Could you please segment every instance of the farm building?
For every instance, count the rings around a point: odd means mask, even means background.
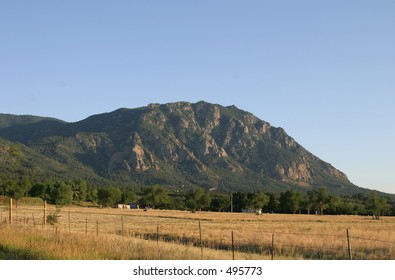
[[[130,209],[130,205],[124,204],[116,204],[115,203],[114,208],[121,209]]]

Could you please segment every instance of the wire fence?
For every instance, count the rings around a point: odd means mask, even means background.
[[[284,228],[267,230],[264,224],[253,221],[236,221],[232,222],[216,220],[159,216],[149,216],[141,211],[130,216],[128,212],[112,213],[103,213],[97,209],[90,211],[62,211],[58,212],[54,209],[13,209],[11,218],[8,207],[4,206],[0,208],[0,221],[4,224],[11,224],[15,227],[27,227],[41,229],[52,229],[56,234],[67,233],[75,233],[89,235],[118,235],[127,238],[138,238],[158,242],[165,242],[200,247],[204,258],[205,248],[227,251],[236,259],[238,253],[260,254],[264,259],[389,259],[395,259],[395,241],[390,230],[386,240],[364,235],[353,235],[353,228],[339,228],[336,233],[328,232],[302,232]],[[48,217],[53,216],[52,222]]]

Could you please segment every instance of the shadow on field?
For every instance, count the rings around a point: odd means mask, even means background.
[[[0,260],[46,260],[47,258],[37,253],[33,253],[23,249],[16,249],[5,247],[7,246],[0,245]]]
[[[341,250],[331,249],[322,250],[322,248],[309,248],[294,246],[287,248],[286,246],[282,246],[282,248],[276,248],[274,251],[274,256],[278,259],[291,258],[295,259],[318,260],[342,260],[347,259],[346,253]],[[202,244],[200,244],[200,239],[192,237],[172,235],[170,234],[161,234],[151,233],[151,234],[136,232],[127,232],[125,236],[147,240],[155,241],[155,240],[163,242],[180,244],[189,246],[200,247],[218,250],[228,251],[232,251],[232,244],[202,240]],[[271,257],[273,252],[273,249],[271,245],[243,244],[234,244],[234,252],[264,255]],[[123,234],[119,229],[116,234],[121,235]]]

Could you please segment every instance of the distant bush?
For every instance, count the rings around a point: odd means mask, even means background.
[[[43,204],[43,200],[41,198],[31,197],[23,197],[18,201],[18,205],[32,205],[36,206],[37,205],[41,205]],[[8,205],[9,203],[9,197],[5,196],[0,196],[0,204],[4,205]]]
[[[60,213],[60,209],[58,209],[60,208],[56,209],[56,211],[52,212],[48,215],[47,214],[46,221],[46,222],[52,225],[54,225],[58,223],[60,216],[61,218]]]
[[[24,197],[19,200],[19,205],[43,205],[43,200],[41,198],[35,197]]]

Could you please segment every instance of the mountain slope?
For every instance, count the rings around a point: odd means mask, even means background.
[[[301,146],[281,128],[277,128],[249,113],[232,106],[228,107],[202,102],[195,103],[179,102],[160,105],[155,104],[135,109],[121,109],[108,113],[95,115],[76,123],[67,123],[52,119],[44,119],[34,122],[3,126],[0,130],[0,136],[16,143],[22,144],[41,156],[56,162],[67,170],[74,166],[74,173],[68,176],[85,176],[97,181],[101,178],[123,184],[149,184],[158,183],[181,188],[186,188],[199,186],[224,190],[267,190],[280,191],[286,188],[301,188],[308,189],[325,185],[334,193],[354,193],[361,190],[352,184],[343,173],[316,157]]]
[[[41,117],[40,116],[22,115],[0,114],[0,129],[11,127],[13,126],[24,125],[32,124],[47,120],[48,121],[54,121],[63,122],[61,121],[53,118]]]

